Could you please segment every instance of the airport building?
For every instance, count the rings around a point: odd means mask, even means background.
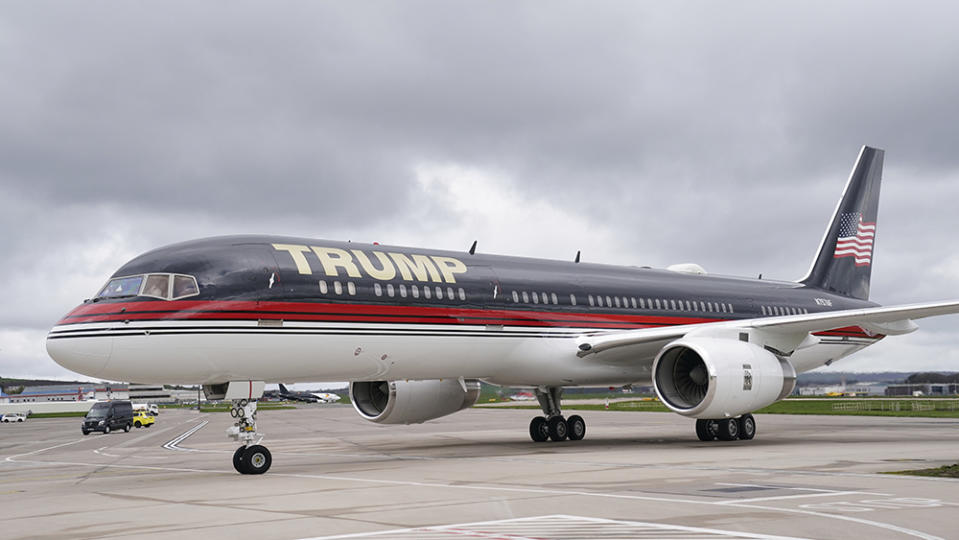
[[[938,396],[955,395],[959,394],[959,383],[921,383],[919,384],[894,384],[887,387],[885,393],[886,396]]]
[[[197,401],[197,391],[188,389],[166,389],[161,385],[115,383],[75,384],[32,386],[25,387],[19,394],[0,393],[0,403],[73,402],[91,400],[129,400],[135,403],[175,403],[184,401],[193,402]]]
[[[163,403],[196,402],[198,394],[196,389],[167,389],[160,385],[136,384],[132,382],[129,386],[129,399],[135,403]]]
[[[129,383],[129,399],[135,403],[165,403],[174,401],[169,391],[165,390],[162,385],[152,385]]]
[[[101,384],[54,385],[34,386],[25,387],[19,394],[5,394],[6,403],[23,403],[71,401],[129,399],[128,385],[122,383],[112,384]]]

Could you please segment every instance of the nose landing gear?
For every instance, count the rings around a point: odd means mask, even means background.
[[[265,381],[244,380],[213,384],[204,384],[203,389],[207,399],[231,401],[231,416],[237,421],[226,430],[228,436],[242,444],[233,454],[233,464],[236,471],[242,474],[262,474],[268,471],[272,463],[272,456],[268,449],[258,443],[263,437],[256,428],[257,401],[264,393]]]
[[[238,441],[242,441],[243,445],[236,450],[233,457],[233,464],[235,469],[242,474],[263,474],[270,468],[272,461],[272,455],[266,447],[258,444],[253,444],[254,440],[262,438],[256,431],[256,414],[257,400],[235,399],[232,402],[231,415],[238,420],[227,431],[229,436]]]

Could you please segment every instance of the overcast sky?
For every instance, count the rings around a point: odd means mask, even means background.
[[[0,269],[0,376],[76,378],[45,355],[44,335],[61,316],[96,291],[113,271],[138,253],[169,243],[219,234],[268,233],[464,250],[477,238],[481,252],[569,259],[580,249],[585,261],[658,266],[695,261],[712,273],[798,279],[807,269],[861,144],[887,149],[871,298],[886,304],[959,298],[959,99],[959,10],[954,3],[816,2],[269,2],[57,3],[4,1],[0,13]],[[920,332],[887,340],[833,366],[845,370],[959,370],[959,316],[920,320]]]

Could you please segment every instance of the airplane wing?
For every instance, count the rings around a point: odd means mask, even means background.
[[[662,344],[689,335],[729,336],[735,339],[738,333],[745,330],[760,335],[760,341],[786,354],[792,353],[812,333],[850,326],[857,326],[874,335],[893,335],[909,333],[918,328],[911,320],[934,316],[959,313],[959,300],[847,310],[810,314],[769,317],[644,329],[617,331],[582,337],[577,342],[580,357],[614,350],[618,353],[629,353],[632,348],[638,353],[648,353],[651,346]]]

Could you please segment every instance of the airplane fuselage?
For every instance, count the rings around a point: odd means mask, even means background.
[[[66,367],[94,377],[168,383],[213,383],[231,380],[297,381],[468,378],[513,385],[582,385],[648,383],[651,362],[662,344],[651,346],[647,355],[585,361],[575,355],[574,338],[610,331],[813,313],[873,306],[877,304],[790,282],[691,274],[643,267],[629,267],[272,236],[235,236],[198,240],[164,247],[135,258],[116,272],[110,282],[129,276],[143,278],[135,290],[111,290],[82,304],[63,318],[48,336],[48,350]],[[854,326],[817,333],[817,345],[797,351],[790,360],[798,371],[806,371],[861,349],[880,338]],[[167,275],[168,290],[148,297],[148,277]],[[196,289],[178,297],[172,283],[195,278]]]

